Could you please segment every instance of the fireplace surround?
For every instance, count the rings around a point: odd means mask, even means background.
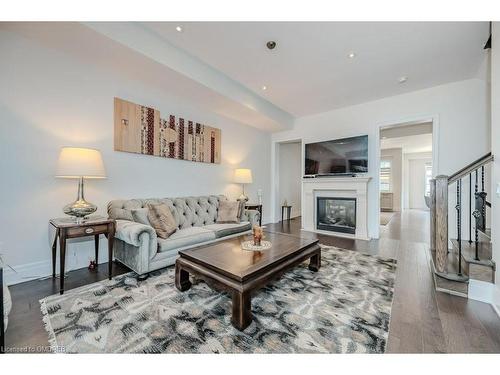
[[[368,209],[367,198],[368,184],[371,178],[363,176],[347,177],[338,177],[304,178],[302,184],[302,229],[309,231],[330,235],[359,239],[366,240],[371,240],[368,231]],[[349,230],[339,231],[333,231],[317,223],[317,216],[318,212],[317,199],[322,197],[339,199],[344,198],[355,200],[355,229],[349,228]]]

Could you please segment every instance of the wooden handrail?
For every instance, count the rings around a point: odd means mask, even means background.
[[[469,164],[465,167],[461,169],[453,174],[448,178],[448,185],[450,185],[451,184],[479,168],[494,160],[494,158],[491,152],[489,152],[489,153]]]

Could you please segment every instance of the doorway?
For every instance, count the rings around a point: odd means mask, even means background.
[[[430,192],[430,180],[433,175],[433,162],[434,128],[432,119],[417,122],[397,124],[386,127],[380,128],[380,154],[379,177],[380,205],[380,226],[388,226],[393,217],[404,210],[428,210],[426,199]]]
[[[290,141],[277,144],[277,175],[278,179],[277,183],[276,200],[279,220],[281,220],[281,215],[283,210],[286,220],[289,212],[290,219],[301,217],[302,173],[302,141]],[[290,206],[290,209],[282,209],[283,206]]]

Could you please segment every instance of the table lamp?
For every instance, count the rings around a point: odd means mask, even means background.
[[[84,179],[97,179],[106,178],[105,170],[100,151],[94,149],[70,147],[63,147],[60,152],[57,169],[56,177],[61,178],[72,178],[79,179],[77,200],[63,207],[63,212],[68,215],[76,217],[76,222],[81,222],[85,216],[93,213],[97,210],[97,206],[85,200],[84,195]]]
[[[252,182],[252,173],[250,169],[236,169],[234,175],[234,182],[242,184],[242,193],[238,200],[248,201],[248,196],[245,195],[245,189],[244,191],[245,184],[253,183]]]

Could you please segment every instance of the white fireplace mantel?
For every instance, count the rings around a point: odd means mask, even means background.
[[[304,230],[325,234],[366,240],[370,239],[368,232],[368,213],[367,196],[368,184],[372,177],[342,177],[328,177],[304,178],[302,184],[302,226]],[[356,198],[356,230],[354,235],[320,230],[316,229],[316,196]]]

